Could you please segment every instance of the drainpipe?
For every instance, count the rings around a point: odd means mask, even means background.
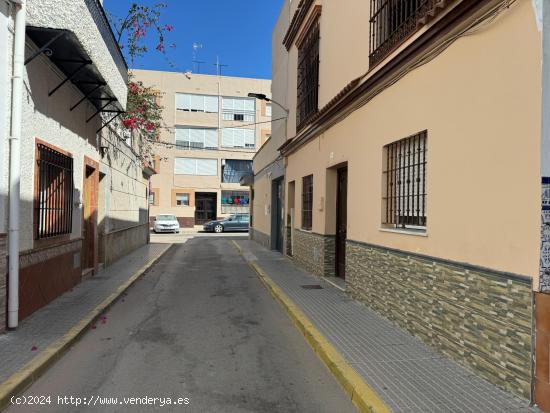
[[[26,28],[26,0],[16,0],[16,6],[13,63],[12,92],[11,120],[10,149],[9,202],[9,224],[8,243],[9,265],[8,316],[8,328],[14,329],[18,326],[19,294],[19,240],[20,224],[19,219],[20,197],[20,179],[21,175],[20,160],[20,142],[22,126],[22,102]]]

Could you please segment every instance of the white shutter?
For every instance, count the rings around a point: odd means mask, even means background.
[[[175,158],[175,175],[196,175],[196,159],[192,158]]]
[[[190,110],[191,106],[191,95],[187,94],[182,94],[178,93],[177,95],[176,93],[176,108],[182,110]]]
[[[204,96],[200,95],[191,95],[190,104],[191,109],[195,111],[204,111]]]
[[[217,160],[215,159],[197,159],[197,175],[206,176],[216,176],[217,174]]]
[[[226,128],[222,130],[222,146],[228,147],[232,147],[234,142],[233,133],[233,129]]]
[[[190,138],[189,139],[192,144],[192,147],[202,147],[204,143],[204,129],[196,128],[190,128],[189,130],[189,134]],[[199,144],[201,145],[196,145]]]
[[[183,128],[177,127],[176,130],[176,143],[181,143],[188,142],[189,140],[189,129],[187,128]]]
[[[255,130],[249,129],[245,129],[245,135],[244,142],[246,147],[254,147],[255,145]]]
[[[250,112],[255,112],[255,100],[253,99],[246,99],[245,102],[244,110]]]
[[[232,111],[234,108],[234,99],[230,98],[223,98],[223,103],[222,103],[224,111],[225,110]]]
[[[204,96],[204,110],[205,112],[214,113],[218,113],[219,107],[219,101],[217,96]]]
[[[218,146],[218,131],[215,129],[206,129],[205,132],[205,147],[208,148],[217,148]]]
[[[243,129],[235,129],[234,132],[234,147],[244,147],[245,145],[245,130]]]
[[[234,99],[235,104],[234,106],[234,110],[236,111],[240,111],[240,112],[244,111],[245,105],[245,101],[244,99],[240,99],[236,98],[238,99]]]

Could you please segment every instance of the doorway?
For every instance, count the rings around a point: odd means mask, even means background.
[[[209,221],[217,219],[217,194],[208,192],[197,192],[195,195],[195,225],[201,225]]]
[[[99,165],[94,161],[85,158],[83,186],[82,201],[82,211],[83,215],[82,226],[82,237],[81,266],[83,276],[91,275],[96,268],[98,255],[97,222],[98,192],[99,174]]]
[[[284,221],[283,212],[283,178],[280,178],[272,182],[272,192],[271,196],[272,202],[272,218],[271,222],[272,232],[271,230],[272,237],[271,244],[273,249],[283,253],[283,225]]]
[[[335,270],[336,276],[345,280],[346,241],[347,237],[347,201],[348,179],[348,166],[337,169],[337,209],[335,249]]]

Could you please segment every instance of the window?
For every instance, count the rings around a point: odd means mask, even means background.
[[[434,0],[371,0],[370,37],[370,52],[369,59],[370,65],[374,65],[383,59],[394,49],[419,27],[419,20],[427,14],[434,6]]]
[[[193,112],[218,113],[219,109],[219,100],[218,96],[187,94],[178,93],[176,96],[176,106],[177,110]]]
[[[385,165],[383,173],[385,194],[383,198],[384,208],[383,224],[397,228],[404,228],[423,229],[426,225],[427,220],[426,213],[426,172],[427,132],[424,131],[410,137],[402,139],[384,147],[384,161]]]
[[[222,106],[223,110],[223,119],[229,121],[238,121],[255,122],[255,99],[241,98],[223,98]]]
[[[252,174],[252,160],[241,160],[227,159],[222,162],[222,183],[240,183],[241,178],[246,175]]]
[[[297,122],[298,128],[302,128],[307,122],[318,110],[319,67],[319,20],[317,19],[310,28],[305,38],[299,47],[298,56],[298,72],[297,101]]]
[[[266,116],[268,117],[272,117],[272,106],[271,104],[267,104],[266,107]]]
[[[175,175],[186,175],[209,176],[217,176],[218,172],[217,159],[186,158],[175,158]]]
[[[176,147],[179,149],[218,149],[218,134],[217,129],[207,128],[178,127],[176,129]]]
[[[245,191],[222,191],[221,200],[221,214],[249,213],[250,197],[249,192]]]
[[[240,148],[244,148],[251,149],[255,148],[255,129],[233,128],[224,128],[222,131],[222,147]]]
[[[189,206],[189,193],[176,193],[176,205],[179,206]]]
[[[308,230],[312,230],[312,220],[313,198],[313,174],[302,178],[302,229]]]
[[[68,156],[42,144],[37,144],[37,170],[38,190],[36,204],[35,203],[36,228],[35,239],[43,239],[71,233],[72,229],[73,195],[73,159]]]

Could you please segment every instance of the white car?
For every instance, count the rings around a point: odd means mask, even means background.
[[[155,233],[163,232],[180,233],[180,228],[179,223],[175,215],[164,214],[162,215],[157,215],[155,219],[153,229]]]

